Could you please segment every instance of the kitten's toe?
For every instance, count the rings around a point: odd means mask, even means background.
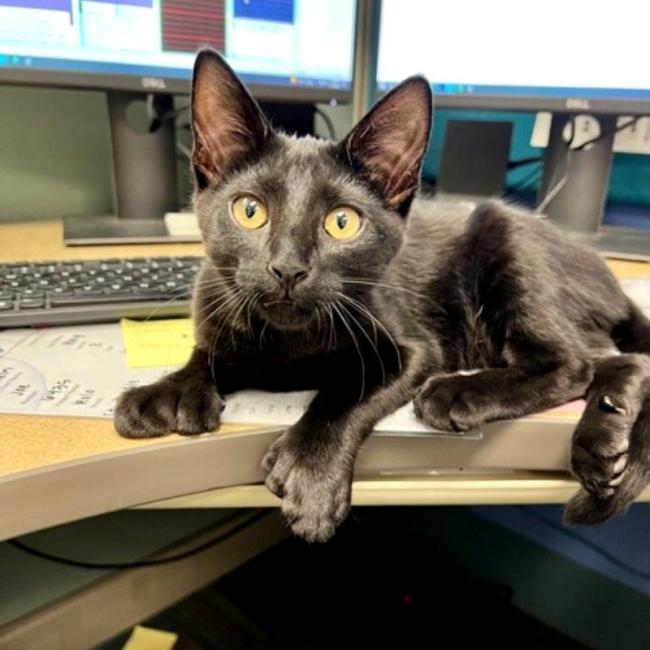
[[[276,438],[269,446],[261,462],[262,469],[267,472],[271,472],[282,450],[286,444],[287,438],[287,433],[285,432]]]
[[[587,492],[601,498],[611,497],[623,481],[628,467],[631,425],[623,410],[606,407],[595,414],[589,413],[585,415],[575,430],[572,443],[571,462],[571,470],[579,480]]]
[[[627,468],[629,457],[627,452],[610,455],[603,455],[598,446],[589,447],[576,442],[572,447],[571,468],[573,473],[580,481],[583,486],[589,493],[602,497],[610,496],[623,481]]]
[[[462,378],[458,380],[455,375],[441,375],[429,378],[422,387],[414,400],[414,409],[416,417],[435,430],[465,432],[483,423],[484,419],[479,405],[480,395],[465,386]]]
[[[214,388],[207,387],[201,390],[182,393],[176,407],[176,415],[175,432],[184,435],[194,435],[215,430],[219,427],[221,413],[225,407],[225,403]]]
[[[325,542],[333,536],[337,527],[347,518],[350,509],[351,481],[346,476],[333,481],[304,468],[294,468],[287,479],[282,504],[282,511],[294,534],[309,542]]]
[[[176,432],[187,435],[192,435],[217,429],[224,403],[213,386],[191,386],[163,379],[154,384],[128,390],[119,399],[116,405],[114,419],[115,428],[122,436],[130,438],[142,438],[163,436],[172,432]]]
[[[271,493],[281,498],[284,493],[284,485],[288,475],[295,462],[296,455],[290,444],[289,434],[286,432],[280,436],[271,444],[262,461],[261,466],[267,473],[265,484]]]

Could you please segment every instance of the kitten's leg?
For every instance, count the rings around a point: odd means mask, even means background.
[[[538,363],[539,348],[533,353],[516,355],[510,367],[486,369],[468,373],[441,374],[430,377],[421,388],[414,401],[415,415],[434,429],[464,431],[475,428],[488,421],[515,418],[552,407],[584,395],[592,379],[592,364],[581,360],[571,354],[546,350],[546,356],[553,361]]]
[[[217,391],[207,354],[196,347],[189,361],[183,368],[161,379],[153,384],[128,390],[119,397],[115,410],[114,421],[116,430],[124,437],[135,438],[157,437],[174,432],[185,434],[196,434],[216,429],[224,403]]]
[[[423,352],[413,351],[404,365],[403,371],[384,386],[376,384],[359,401],[359,384],[351,380],[350,366],[342,366],[339,381],[320,390],[303,417],[272,444],[261,465],[268,473],[266,484],[270,491],[282,498],[282,511],[295,534],[309,541],[324,541],[331,537],[337,525],[345,519],[349,511],[354,464],[359,447],[380,419],[394,411],[412,398],[417,387],[428,371]]]
[[[572,469],[584,488],[566,505],[565,520],[575,523],[598,523],[626,509],[650,481],[650,357],[638,354],[624,354],[606,359],[598,364],[594,381],[589,391],[586,409],[574,433],[572,448]]]

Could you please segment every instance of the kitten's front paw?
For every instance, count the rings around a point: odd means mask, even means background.
[[[571,469],[588,493],[600,498],[606,498],[613,495],[624,479],[628,463],[631,431],[633,423],[628,416],[623,402],[612,396],[606,395],[600,398],[597,409],[592,405],[586,410],[574,433],[571,454]]]
[[[346,474],[334,477],[301,465],[295,465],[290,472],[284,485],[284,495],[282,501],[282,511],[294,534],[310,542],[325,542],[333,536],[336,529],[346,518],[350,510],[351,494],[351,477]]]
[[[268,472],[265,485],[274,494],[282,498],[282,512],[294,534],[310,542],[323,542],[328,540],[334,533],[337,526],[344,521],[350,511],[351,485],[351,473],[347,470],[332,465],[317,469],[301,457],[300,450],[292,444],[291,434],[288,430],[276,440],[270,447],[262,462],[263,469]]]
[[[421,388],[414,400],[414,410],[417,418],[421,420],[434,429],[445,431],[468,431],[483,424],[487,420],[486,396],[473,389],[472,375],[447,374],[430,377]]]
[[[175,432],[186,435],[192,435],[214,430],[218,427],[221,412],[225,406],[214,386],[201,383],[193,383],[189,380],[179,382],[168,378],[164,378],[153,384],[128,390],[119,397],[115,410],[114,421],[116,429],[123,437],[134,438],[156,437]]]

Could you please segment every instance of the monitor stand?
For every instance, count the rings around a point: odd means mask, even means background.
[[[173,96],[166,94],[152,94],[148,119],[143,115],[137,124],[137,103],[143,108],[148,98],[146,93],[119,91],[107,91],[113,159],[113,198],[116,216],[70,217],[64,218],[64,243],[69,246],[144,243],[168,243],[198,241],[197,235],[184,233],[170,234],[163,218],[166,213],[178,211],[179,202],[177,183],[177,157],[174,118],[170,118],[174,110]],[[313,104],[266,102],[261,106],[274,125],[288,132],[304,135],[313,133],[315,108]]]
[[[81,245],[118,243],[165,242],[174,240],[168,233],[163,220],[164,214],[178,210],[177,157],[174,119],[163,119],[174,114],[173,95],[161,94],[151,95],[149,116],[138,116],[138,102],[143,108],[148,98],[145,93],[110,90],[107,94],[113,159],[113,198],[117,216],[85,217],[69,217],[64,220],[64,242],[68,245]]]
[[[539,206],[555,187],[557,191],[543,211],[555,224],[571,233],[573,238],[594,247],[604,254],[625,259],[650,260],[650,233],[631,229],[610,228],[602,224],[609,183],[613,154],[614,131],[617,120],[616,116],[607,115],[598,117],[601,133],[609,134],[585,149],[569,151],[563,132],[572,116],[556,112],[552,119],[548,145],[544,157],[543,175],[537,199]],[[558,183],[563,183],[560,189]]]

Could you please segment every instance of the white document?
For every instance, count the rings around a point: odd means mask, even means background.
[[[0,331],[0,412],[9,413],[111,418],[116,397],[127,388],[153,382],[165,373],[166,369],[127,370],[119,323],[105,325],[79,326],[45,329],[21,329]]]
[[[153,382],[175,368],[127,369],[126,356],[119,324],[109,324],[42,329],[21,329],[0,331],[0,413],[31,414],[83,417],[112,418],[116,399],[123,390]],[[282,393],[249,390],[233,394],[226,399],[226,408],[222,416],[222,422],[251,423],[282,427],[293,424],[303,413],[314,395],[313,391]],[[376,431],[417,435],[440,435],[476,439],[481,433],[460,434],[435,433],[416,419],[411,403],[380,422]]]

